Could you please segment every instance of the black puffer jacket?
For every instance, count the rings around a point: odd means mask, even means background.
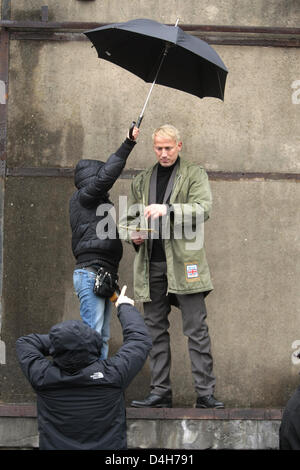
[[[124,391],[143,365],[151,346],[151,340],[143,320],[136,308],[128,304],[121,304],[118,308],[118,316],[122,326],[124,339],[123,344],[117,353],[109,359],[99,360],[101,345],[101,336],[82,322],[73,320],[56,325],[51,329],[49,335],[31,334],[18,339],[16,345],[19,362],[24,373],[37,395],[37,402],[39,437],[39,446],[41,450],[104,450],[127,449]],[[52,362],[47,356],[52,355]]]
[[[72,231],[72,249],[77,265],[86,266],[99,263],[109,267],[112,271],[117,272],[120,260],[122,257],[123,249],[115,223],[108,211],[113,207],[113,203],[109,200],[109,196],[108,192],[112,187],[124,168],[128,157],[136,142],[126,139],[116,152],[110,156],[105,163],[97,160],[84,159],[79,161],[75,169],[75,184],[77,191],[71,196],[69,207],[70,223]]]

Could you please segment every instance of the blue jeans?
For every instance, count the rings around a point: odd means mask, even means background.
[[[80,301],[80,314],[83,322],[101,334],[102,342],[101,359],[106,359],[108,355],[108,351],[109,347],[108,343],[110,336],[110,323],[112,307],[112,303],[108,298],[104,298],[97,296],[93,293],[93,288],[95,280],[96,274],[85,269],[75,269],[73,275],[73,283],[75,291]]]

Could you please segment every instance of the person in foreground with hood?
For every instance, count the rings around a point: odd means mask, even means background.
[[[298,387],[288,401],[284,409],[280,426],[279,431],[279,450],[300,450],[300,387]]]
[[[284,409],[280,426],[279,431],[279,450],[300,450],[300,386],[298,386],[286,404]],[[300,352],[293,354],[300,359]]]
[[[127,450],[126,423],[126,413],[124,395],[125,390],[144,364],[151,346],[151,339],[142,317],[131,299],[125,295],[126,286],[124,286],[116,303],[118,316],[123,330],[123,344],[115,355],[105,360],[99,359],[102,342],[101,335],[80,320],[71,320],[54,325],[48,334],[31,334],[19,338],[16,343],[17,356],[22,370],[37,395],[37,403],[39,438],[39,450]]]
[[[104,162],[97,160],[83,159],[78,162],[75,169],[75,185],[77,189],[70,199],[69,208],[70,223],[72,232],[72,249],[76,264],[73,275],[74,288],[80,302],[80,314],[83,322],[100,333],[102,338],[101,358],[105,359],[108,355],[108,343],[110,335],[110,321],[112,304],[109,299],[113,292],[118,278],[118,267],[123,253],[123,249],[115,222],[110,212],[113,208],[113,204],[110,200],[108,192],[120,175],[126,164],[127,159],[134,147],[140,130],[135,127],[118,149]],[[96,275],[100,269],[112,286],[112,293],[103,290],[96,295],[94,289]]]

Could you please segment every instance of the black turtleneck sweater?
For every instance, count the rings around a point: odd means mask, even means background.
[[[167,186],[174,167],[176,164],[177,160],[173,165],[168,167],[164,167],[159,164],[158,165],[157,177],[156,196],[156,204],[163,204],[163,201]],[[158,239],[153,239],[153,242],[151,256],[151,261],[160,262],[166,261],[164,246],[164,242],[161,238],[161,231]],[[168,201],[165,202],[168,203]]]

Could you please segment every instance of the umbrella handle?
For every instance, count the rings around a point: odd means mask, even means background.
[[[133,121],[129,129],[129,137],[131,140],[135,140],[133,138],[133,130],[135,126],[139,128],[143,118],[143,116],[139,116],[138,121]]]
[[[131,140],[135,140],[133,138],[133,130],[136,124],[136,123],[134,120],[131,124],[130,128],[129,129],[129,137]]]

